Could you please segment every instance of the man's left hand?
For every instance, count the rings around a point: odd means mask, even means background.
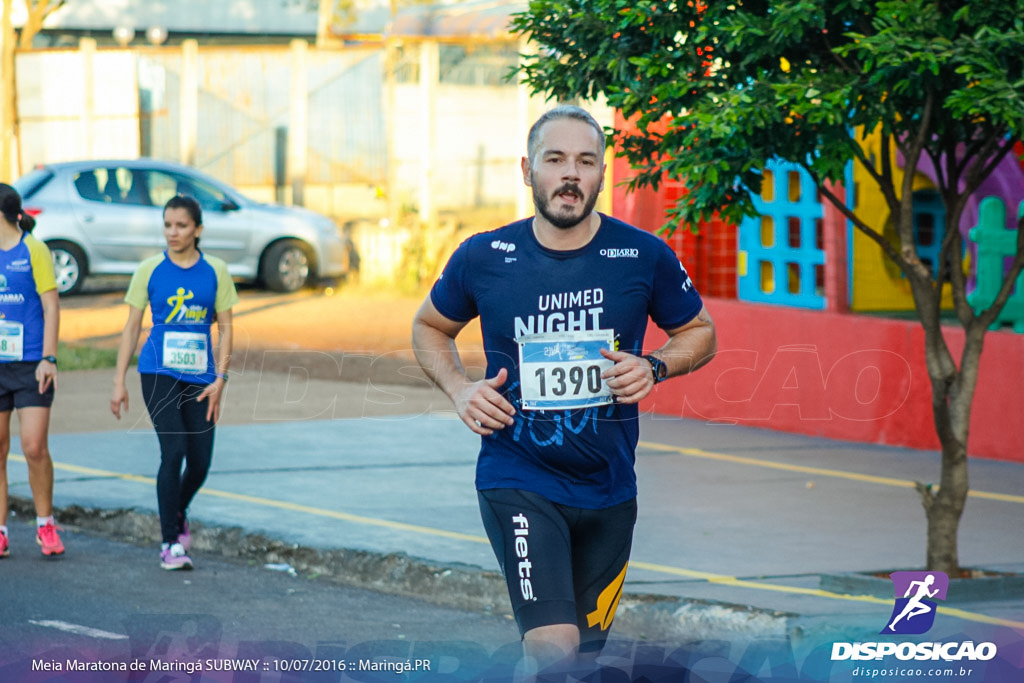
[[[602,376],[615,397],[616,403],[627,404],[633,404],[639,402],[649,394],[654,386],[653,374],[650,363],[644,358],[631,354],[619,351],[609,351],[602,348],[601,353],[606,358],[612,361],[616,364],[604,372]]]

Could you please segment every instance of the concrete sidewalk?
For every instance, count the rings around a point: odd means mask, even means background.
[[[937,481],[940,457],[935,453],[823,440],[762,430],[645,416],[638,455],[639,516],[626,591],[614,629],[627,636],[679,640],[770,638],[812,649],[839,640],[877,640],[893,608],[892,582],[864,575],[879,571],[920,569],[925,554],[925,517],[912,481]],[[458,592],[484,590],[479,602],[500,611],[506,601],[480,521],[472,483],[478,439],[457,420],[443,396],[428,387],[318,381],[292,375],[250,373],[231,378],[233,399],[218,430],[213,471],[190,511],[197,530],[197,569],[216,543],[203,543],[203,533],[235,527],[295,547],[327,552],[343,549],[364,558],[404,558],[433,572],[426,599],[459,601]],[[56,407],[51,449],[56,466],[55,504],[61,508],[130,509],[152,518],[157,506],[153,482],[159,457],[157,442],[139,399],[133,397],[131,421],[114,422],[106,406],[110,373],[70,373],[62,378],[62,399],[79,406],[75,430],[61,424]],[[960,529],[960,559],[966,567],[1024,575],[1024,465],[974,459],[970,462],[971,491]],[[927,638],[995,642],[1019,667],[1024,637],[1024,576],[960,581],[972,589],[951,589]],[[10,468],[11,494],[28,498],[28,486],[16,461]],[[378,588],[388,583],[388,575],[363,581]],[[483,577],[483,590],[464,581],[473,574]],[[295,552],[277,559],[303,561]]]

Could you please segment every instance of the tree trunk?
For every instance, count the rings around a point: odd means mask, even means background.
[[[930,485],[917,483],[916,487],[922,498],[927,520],[926,569],[933,571],[941,571],[952,577],[959,576],[958,529],[969,487],[967,448],[971,407],[976,387],[985,329],[975,322],[965,330],[965,342],[959,369],[951,365],[952,359],[943,336],[939,317],[928,315],[919,307],[925,331],[926,363],[932,387],[932,404],[934,421],[941,448],[941,469],[940,484],[936,492]],[[934,310],[938,312],[939,302],[934,301]]]
[[[14,59],[15,37],[11,22],[12,0],[0,0],[2,4],[2,17],[0,17],[0,181],[11,182],[13,173],[13,162],[12,153],[15,136],[14,124],[15,120],[14,79]]]
[[[958,577],[960,572],[958,549],[958,530],[968,489],[968,478],[966,449],[957,444],[944,444],[942,452],[942,470],[941,483],[937,494],[925,485],[917,484],[918,489],[922,494],[927,520],[926,570],[943,572],[952,577]]]

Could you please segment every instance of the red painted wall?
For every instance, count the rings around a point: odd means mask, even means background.
[[[708,224],[702,225],[699,233],[695,234],[684,228],[677,228],[671,236],[663,235],[685,267],[701,293],[708,296],[731,298],[737,297],[737,237],[736,226],[715,218]],[[648,187],[629,192],[617,182],[633,175],[628,162],[621,157],[616,157],[612,163],[616,184],[612,189],[612,212],[615,216],[647,231],[656,232],[665,224],[668,212],[686,192],[683,183],[665,179],[657,192]],[[624,123],[619,115],[616,125],[621,127]]]
[[[939,448],[931,412],[930,385],[924,363],[923,332],[919,323],[823,311],[812,311],[704,297],[718,332],[719,352],[714,360],[696,373],[660,385],[641,407],[656,413],[760,427],[831,438],[935,450]],[[1024,463],[1024,335],[1001,331],[987,333],[973,409],[968,449],[970,455]],[[945,328],[954,357],[959,359],[964,334],[956,326]],[[646,348],[655,349],[665,342],[665,334],[652,325],[648,332]]]

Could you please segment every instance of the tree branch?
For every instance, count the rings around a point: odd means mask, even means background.
[[[909,147],[900,144],[904,154],[904,170],[899,207],[899,217],[896,226],[900,241],[901,251],[910,269],[906,274],[923,282],[931,280],[931,274],[918,255],[913,234],[913,187],[919,159],[930,134],[930,127],[934,103],[934,93],[929,90],[922,109],[922,115],[915,135]]]
[[[835,195],[821,180],[819,176],[810,169],[805,167],[810,174],[821,194],[849,220],[853,223],[856,228],[875,242],[890,259],[904,272],[907,266],[901,255],[883,235],[869,226],[858,216],[847,207],[845,202]]]
[[[997,151],[989,151],[1001,144],[1004,136],[1000,135],[994,135],[984,149],[984,156],[979,154],[977,162],[973,164],[968,172],[965,190],[965,194],[971,194],[979,188],[982,182],[992,174],[1013,148],[1019,138],[1007,140]],[[978,174],[976,185],[972,186],[973,177],[972,172],[984,160],[988,160]]]
[[[34,38],[40,31],[47,16],[64,5],[65,0],[24,0],[28,13],[25,24],[20,33],[18,45],[20,49],[30,49]]]
[[[879,188],[882,193],[891,212],[895,214],[899,205],[899,201],[895,193],[895,186],[893,181],[892,160],[892,137],[882,132],[880,142],[880,148],[882,172],[881,178],[876,180]]]
[[[935,501],[935,494],[932,485],[917,481],[915,481],[914,486],[921,497],[923,506],[925,508],[926,514],[930,511]]]

